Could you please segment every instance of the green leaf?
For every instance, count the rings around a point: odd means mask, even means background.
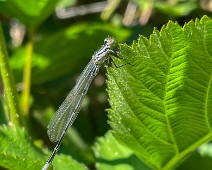
[[[49,156],[50,156],[51,152],[49,152],[45,155],[41,152],[38,151],[31,143],[31,141],[25,130],[18,127],[12,128],[10,128],[6,126],[4,127],[0,126],[0,166],[6,168],[14,170],[20,170],[24,169],[37,170],[42,168]],[[69,156],[68,156],[61,154],[56,156],[53,162],[53,166],[58,170],[68,169],[79,170],[86,170],[87,168],[86,166],[74,160]]]
[[[43,164],[43,160],[47,157],[45,157],[34,148],[30,143],[29,137],[28,136],[25,130],[17,127],[15,128],[4,127],[0,127],[0,166],[6,168],[16,170],[27,169],[34,170],[41,169],[41,168]]]
[[[2,12],[10,17],[14,17],[18,19],[29,27],[32,28],[38,25],[52,13],[56,4],[58,0],[32,0],[28,1],[22,0],[6,0],[4,1],[0,1],[0,12]]]
[[[58,170],[63,170],[67,169],[76,170],[88,170],[88,169],[84,164],[80,164],[80,163],[72,159],[71,158],[70,156],[66,156],[62,154],[61,154],[57,156],[56,156],[54,161],[53,164],[54,168]]]
[[[105,135],[104,139],[103,137],[99,138],[95,145],[93,149],[96,157],[97,159],[96,167],[100,170],[109,170],[107,169],[114,170],[131,170],[136,169],[149,170],[149,169],[145,164],[144,166],[143,162],[136,157],[131,150],[122,145],[112,136],[111,132],[109,132]]]
[[[130,63],[120,68],[108,68],[108,87],[110,102],[112,109],[109,110],[110,123],[113,129],[114,136],[122,143],[128,147],[140,158],[149,165],[155,169],[170,169],[175,167],[179,162],[200,145],[212,139],[212,92],[211,88],[212,76],[212,20],[205,16],[201,20],[191,21],[182,28],[176,23],[170,22],[159,31],[155,30],[149,40],[141,36],[130,48],[124,44],[121,55],[125,58],[121,61],[123,64]]]

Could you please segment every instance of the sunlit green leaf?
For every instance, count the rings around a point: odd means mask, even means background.
[[[182,28],[176,23],[170,22],[159,31],[155,30],[149,40],[141,36],[131,47],[124,46],[122,55],[126,57],[121,61],[131,63],[119,68],[112,68],[108,69],[108,89],[112,108],[109,112],[110,119],[110,123],[113,129],[113,133],[116,138],[130,148],[139,157],[145,162],[155,169],[170,169],[174,167],[190,153],[203,143],[212,139],[212,63],[212,21],[207,17],[203,17],[199,22],[198,18],[195,22],[191,21]]]
[[[97,160],[96,166],[98,170],[109,170],[107,169],[114,170],[131,170],[136,169],[149,170],[149,168],[145,165],[144,165],[142,161],[137,158],[133,153],[133,152],[116,141],[116,140],[109,131],[105,136],[103,139],[103,137],[98,139],[98,141],[95,145],[94,150]]]
[[[57,155],[54,162],[53,163],[54,168],[58,170],[63,170],[67,169],[76,170],[88,170],[88,169],[85,165],[81,164],[78,162],[72,159],[71,158],[70,156],[66,156],[62,154],[58,156]]]
[[[198,148],[198,152],[201,154],[199,155],[206,156],[212,157],[212,146],[211,141],[210,143],[206,143],[201,146]]]

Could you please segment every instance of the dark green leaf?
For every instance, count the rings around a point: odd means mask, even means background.
[[[212,165],[212,160],[211,162],[212,158],[211,155],[203,155],[197,152],[197,151],[193,151],[195,152],[188,156],[190,157],[184,161],[178,168],[177,166],[177,170],[189,170],[187,169],[194,170],[207,170],[211,169]],[[212,153],[212,152],[210,153],[210,154]]]

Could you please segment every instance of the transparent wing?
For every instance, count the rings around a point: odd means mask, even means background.
[[[66,126],[69,122],[70,116],[71,118],[70,126],[72,124],[76,117],[81,105],[82,101],[84,98],[84,96],[87,91],[89,86],[93,79],[95,74],[97,74],[98,70],[98,66],[96,66],[92,60],[91,60],[85,68],[81,74],[76,84],[72,90],[70,92],[64,101],[58,109],[54,115],[47,128],[49,129],[47,131],[50,141],[55,142],[57,142],[60,138]]]

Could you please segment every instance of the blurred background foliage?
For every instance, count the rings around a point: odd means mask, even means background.
[[[2,24],[7,47],[9,55],[9,60],[17,88],[20,108],[20,114],[25,123],[22,124],[27,130],[35,144],[39,147],[46,147],[53,148],[54,144],[50,143],[46,133],[47,126],[49,121],[56,110],[60,105],[74,85],[78,76],[90,59],[93,53],[102,45],[104,38],[109,35],[114,36],[118,43],[126,43],[130,44],[141,34],[148,37],[155,27],[159,29],[170,20],[176,21],[182,26],[191,19],[200,18],[204,15],[211,16],[212,8],[212,0],[115,0],[102,1],[92,0],[32,0],[28,1],[22,0],[0,0],[0,19]],[[69,130],[59,151],[70,155],[75,159],[86,164],[92,169],[95,158],[91,147],[97,137],[102,136],[107,132],[110,127],[107,122],[107,114],[105,109],[109,107],[105,81],[106,77],[104,68],[102,68],[99,75],[95,79],[90,88],[84,102],[80,113],[74,124]],[[6,111],[4,98],[2,97],[0,112],[0,124],[9,124],[10,119]],[[185,162],[182,166],[189,167],[192,158]],[[199,159],[204,159],[199,156],[194,156],[194,160]],[[1,93],[5,90],[1,84]]]

